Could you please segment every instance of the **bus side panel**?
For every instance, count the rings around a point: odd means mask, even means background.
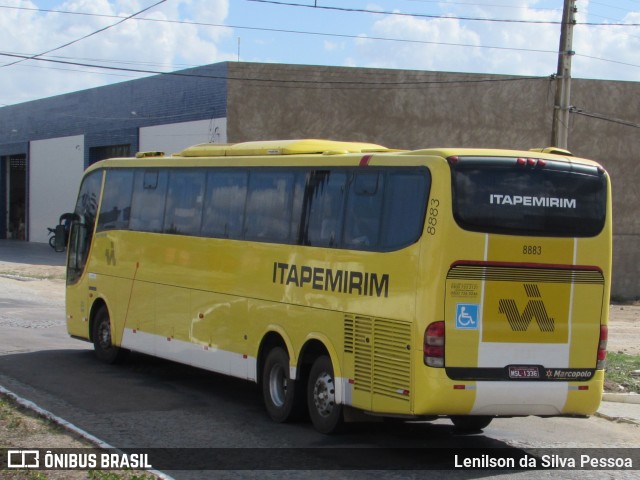
[[[169,285],[154,284],[155,320],[153,330],[155,337],[155,346],[156,354],[165,358],[178,360],[186,356],[182,343],[191,342],[189,333],[190,327],[189,322],[190,290]],[[179,361],[187,363],[184,359]]]
[[[81,281],[73,285],[67,285],[66,292],[66,303],[67,331],[69,335],[85,339],[90,339],[89,324],[89,314],[88,309],[90,304],[86,284]]]
[[[91,335],[90,328],[90,318],[91,311],[96,301],[103,300],[107,306],[112,326],[112,341],[114,345],[121,345],[124,327],[127,316],[127,309],[132,297],[133,279],[136,264],[132,265],[123,258],[116,257],[111,253],[116,251],[115,245],[121,244],[119,235],[114,233],[107,234],[101,233],[94,237],[92,248],[84,273],[77,283],[66,287],[66,304],[68,319],[68,330],[71,335],[89,339]]]
[[[255,379],[258,350],[262,337],[273,325],[286,334],[292,341],[291,365],[295,367],[302,347],[310,335],[332,339],[341,362],[334,367],[340,374],[345,393],[343,400],[364,409],[387,413],[410,413],[413,394],[411,386],[411,351],[414,344],[412,325],[415,314],[416,273],[420,243],[389,253],[363,252],[294,246],[125,231],[110,231],[97,234],[91,269],[95,277],[96,293],[105,298],[114,321],[114,340],[120,342],[121,331],[123,347],[243,378]],[[345,343],[345,333],[350,324],[358,329],[349,347]],[[371,328],[372,334],[366,334],[361,328]]]
[[[155,324],[155,317],[156,305],[155,298],[156,290],[155,285],[137,281],[134,281],[132,286],[129,300],[123,316],[118,317],[114,325],[114,331],[122,331],[122,339],[121,346],[136,351],[152,355],[156,355]]]

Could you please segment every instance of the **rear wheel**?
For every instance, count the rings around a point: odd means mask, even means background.
[[[94,350],[97,358],[107,363],[115,363],[124,358],[126,351],[112,344],[112,332],[109,314],[106,308],[102,307],[96,314],[93,325],[92,340],[93,338]]]
[[[310,371],[307,392],[307,401],[309,414],[313,424],[317,431],[327,434],[338,432],[343,426],[344,422],[343,417],[342,405],[337,403],[336,398],[336,390],[333,367],[330,358],[324,354],[316,359]]]
[[[289,357],[286,351],[280,347],[275,347],[268,354],[264,366],[262,378],[262,389],[264,402],[267,412],[272,419],[279,423],[296,420],[300,417],[301,410],[300,405],[300,400],[301,394],[296,391],[296,381],[290,378]]]
[[[451,416],[450,418],[456,429],[461,431],[468,432],[480,431],[489,425],[494,418],[491,416]]]

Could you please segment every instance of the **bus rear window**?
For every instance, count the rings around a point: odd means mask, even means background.
[[[543,164],[524,165],[515,158],[477,158],[463,157],[452,163],[453,211],[457,223],[466,230],[521,235],[546,236],[586,237],[597,235],[603,229],[606,213],[607,183],[605,174],[594,167],[548,161]]]

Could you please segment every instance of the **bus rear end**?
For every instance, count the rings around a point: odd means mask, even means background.
[[[451,214],[446,230],[449,244],[443,248],[444,320],[434,322],[425,329],[424,362],[428,378],[438,378],[439,412],[451,415],[494,416],[535,415],[545,416],[594,414],[599,404],[603,386],[611,260],[610,180],[604,170],[593,162],[531,153],[527,156],[501,152],[449,154]]]

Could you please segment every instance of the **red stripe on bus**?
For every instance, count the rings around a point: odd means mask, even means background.
[[[365,167],[368,166],[371,159],[373,155],[369,154],[362,157],[359,163],[360,168],[361,167]]]

